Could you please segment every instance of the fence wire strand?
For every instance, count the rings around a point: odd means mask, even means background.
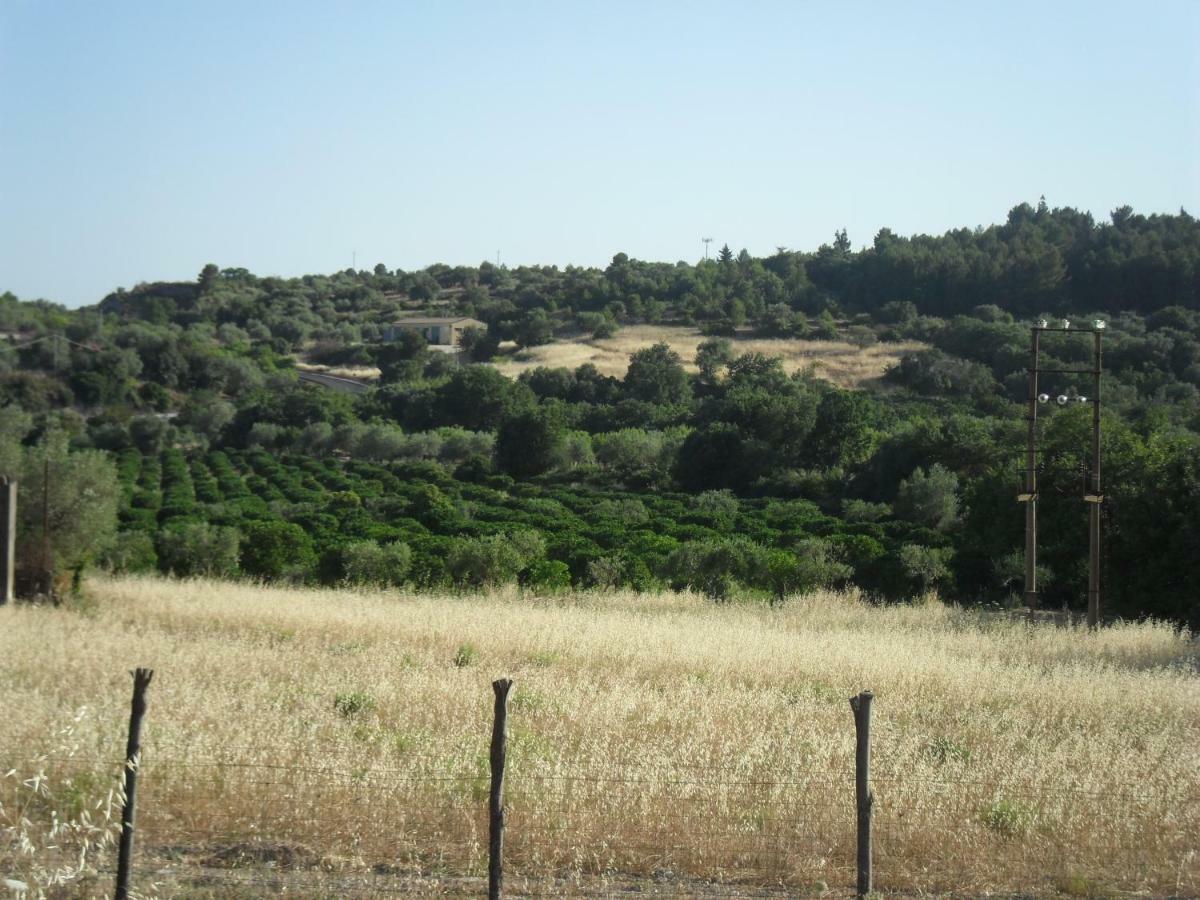
[[[220,758],[177,756],[147,750],[140,763],[134,882],[143,896],[233,897],[284,893],[294,896],[477,896],[486,891],[489,775],[474,756],[464,766],[431,756],[349,771],[333,766],[269,763],[230,750]],[[715,765],[684,767],[661,773],[640,771],[627,762],[607,770],[533,772],[514,764],[506,774],[505,873],[509,896],[610,896],[634,892],[662,896],[765,897],[849,891],[854,882],[855,810],[852,772],[841,778],[799,775],[766,781]],[[871,780],[875,794],[874,843],[878,887],[883,891],[958,893],[1134,892],[1188,897],[1200,890],[1196,784],[1142,795],[1046,786],[1039,789],[949,774],[941,778],[885,770]],[[124,763],[109,756],[45,756],[5,762],[5,769],[40,772],[32,789],[29,779],[0,781],[0,813],[10,818],[23,788],[25,817],[119,788]],[[95,872],[106,872],[114,852],[110,845],[93,855]],[[15,851],[0,847],[0,862]]]

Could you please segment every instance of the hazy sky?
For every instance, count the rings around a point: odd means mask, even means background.
[[[1089,209],[1099,219],[1126,202],[1140,212],[1200,212],[1200,2],[872,3],[532,3],[70,2],[0,0],[0,290],[78,305],[140,281],[193,278],[207,261],[283,276],[358,267],[420,268],[434,262],[476,264],[499,254],[504,263],[605,264],[615,252],[670,261],[702,257],[702,236],[765,255],[778,245],[811,250],[845,226],[857,248],[884,226],[903,234],[998,222],[1021,201]]]

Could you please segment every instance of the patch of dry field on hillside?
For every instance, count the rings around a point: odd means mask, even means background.
[[[524,371],[538,366],[575,368],[585,363],[593,363],[602,374],[623,377],[628,367],[630,354],[660,342],[668,343],[682,358],[689,371],[697,371],[693,363],[697,347],[707,338],[695,327],[639,325],[623,327],[612,339],[561,341],[520,351],[514,357],[499,357],[494,364],[500,371],[513,377]],[[816,375],[844,388],[860,388],[877,384],[888,366],[895,364],[905,355],[928,347],[920,342],[879,343],[865,348],[843,341],[792,340],[739,337],[733,340],[735,354],[757,352],[782,359],[785,370],[790,373],[813,366]]]
[[[344,378],[366,381],[375,381],[379,379],[381,372],[378,367],[370,366],[334,366],[297,361],[294,366],[298,371],[324,374]]]
[[[877,608],[837,594],[798,598],[779,609],[710,603],[689,595],[583,594],[554,599],[523,598],[514,592],[472,597],[272,588],[199,581],[119,579],[90,581],[82,608],[0,607],[0,774],[1,876],[43,883],[60,876],[71,896],[108,893],[110,881],[74,875],[84,839],[97,842],[123,749],[132,666],[154,667],[139,796],[139,890],[156,881],[163,896],[259,896],[286,879],[292,896],[345,895],[358,891],[478,892],[486,869],[487,756],[494,677],[512,676],[506,858],[511,890],[739,894],[846,895],[854,885],[853,730],[848,698],[864,687],[875,690],[876,884],[881,891],[1105,895],[1115,891],[1193,897],[1200,889],[1200,683],[1193,642],[1163,625],[1126,623],[1096,633],[996,618],[938,605]],[[108,872],[112,850],[91,850],[83,868]]]
[[[574,368],[591,362],[603,374],[621,378],[627,372],[630,354],[660,342],[668,343],[682,358],[688,371],[697,371],[694,361],[697,346],[708,338],[695,327],[636,325],[624,327],[611,339],[595,340],[585,339],[556,341],[550,344],[519,350],[510,342],[506,342],[492,364],[504,374],[515,379],[521,372],[540,366]],[[880,343],[864,348],[845,341],[794,340],[738,337],[731,340],[736,354],[756,352],[781,359],[788,374],[811,367],[817,376],[844,388],[878,387],[886,368],[895,364],[906,354],[926,349],[928,345],[915,341]],[[379,380],[380,369],[370,366],[332,366],[301,361],[296,364],[296,369],[371,382]]]

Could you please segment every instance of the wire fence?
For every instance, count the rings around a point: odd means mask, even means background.
[[[306,745],[306,762],[293,762],[267,739],[205,756],[179,746],[150,744],[140,758],[131,896],[237,897],[282,894],[304,897],[420,895],[478,897],[487,893],[490,773],[483,745],[453,757],[408,752],[388,764],[321,764],[319,746]],[[526,754],[506,768],[504,851],[506,896],[610,896],[636,893],[660,896],[763,897],[808,895],[851,896],[855,893],[857,839],[854,765],[842,773],[782,771],[765,780],[718,761],[651,769],[635,758],[552,763]],[[872,772],[875,890],[882,893],[1109,896],[1116,893],[1184,897],[1200,894],[1200,784],[1164,784],[1158,792],[1094,791],[1000,779],[976,779],[950,765],[936,778],[884,767]],[[4,761],[15,776],[0,781],[0,810],[7,841],[0,849],[0,877],[34,872],[30,883],[72,885],[62,896],[109,896],[116,863],[124,760],[120,756],[73,753]],[[22,840],[20,822],[30,823]]]

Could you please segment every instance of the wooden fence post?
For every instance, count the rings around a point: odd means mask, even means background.
[[[6,476],[0,476],[0,604],[12,602],[14,598],[15,580],[15,550],[17,499],[18,485],[17,481]]]
[[[489,881],[488,892],[489,900],[501,900],[503,879],[502,860],[503,830],[505,826],[503,795],[504,772],[506,753],[506,727],[508,694],[512,684],[512,679],[499,679],[492,683],[495,696],[493,729],[490,752],[491,785],[489,805]]]
[[[142,722],[147,708],[146,692],[153,676],[153,669],[138,668],[133,671],[134,684],[125,765],[125,796],[122,814],[122,828],[120,840],[115,900],[127,900],[130,874],[134,832],[137,777],[140,764],[140,738]]]
[[[857,896],[862,899],[872,892],[873,873],[872,868],[871,822],[874,799],[870,786],[870,736],[872,692],[865,691],[849,700],[854,715],[856,735],[856,756],[855,760],[857,825]]]

